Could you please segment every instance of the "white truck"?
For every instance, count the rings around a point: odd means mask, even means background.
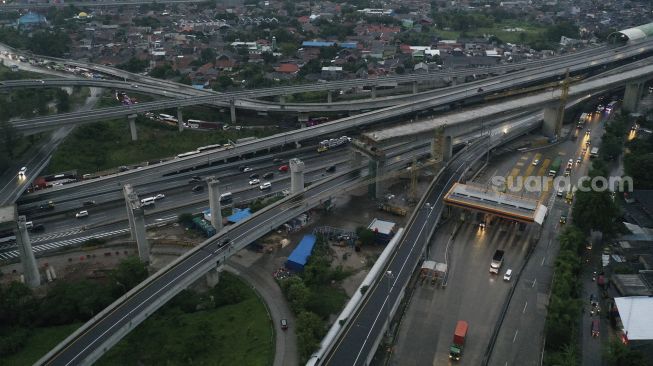
[[[504,251],[502,250],[496,250],[493,256],[490,268],[490,273],[497,274],[498,274],[503,261],[504,255]]]

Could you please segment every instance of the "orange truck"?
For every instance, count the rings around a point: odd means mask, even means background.
[[[450,347],[450,351],[449,358],[456,361],[460,360],[463,350],[465,342],[468,329],[468,323],[460,319],[457,323],[454,334],[453,341],[452,345]]]

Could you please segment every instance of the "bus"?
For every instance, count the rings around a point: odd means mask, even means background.
[[[204,121],[193,119],[188,119],[187,123],[188,127],[195,129],[199,128],[199,127],[203,122]]]
[[[222,148],[222,145],[220,144],[213,144],[215,145],[210,145],[197,148],[197,152],[202,152],[206,151],[211,150]]]
[[[193,152],[188,152],[179,154],[175,157],[177,158],[182,158],[198,154],[200,153],[197,151],[191,151]]]
[[[160,115],[159,113],[159,119],[166,122],[171,122],[176,123],[178,122],[176,118],[170,115],[161,113]]]
[[[613,111],[616,106],[617,102],[618,101],[612,101],[605,107],[605,111],[609,113]]]

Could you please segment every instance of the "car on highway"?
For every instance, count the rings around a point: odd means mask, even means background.
[[[276,163],[280,163],[284,160],[280,158],[275,158],[274,160],[273,158],[273,163],[278,164]]]
[[[576,162],[577,164],[581,164],[582,162],[582,156],[578,156]]]
[[[328,166],[330,167],[326,168],[326,172],[330,172],[328,173],[335,172],[336,170],[336,165],[331,165],[333,166]]]
[[[288,172],[289,168],[289,166],[287,165],[283,165],[278,168],[279,173],[280,172]]]
[[[264,179],[272,179],[274,175],[274,173],[272,172],[268,172],[267,174],[266,172],[263,176]]]
[[[258,173],[254,173],[250,175],[249,176],[250,179],[255,179],[259,178],[259,174]]]
[[[511,279],[512,273],[512,269],[507,269],[507,270],[504,275],[503,279],[506,281],[510,281]]]
[[[158,194],[154,196],[154,199],[157,200],[164,199],[165,197],[165,195],[163,194]]]
[[[83,201],[83,206],[87,206],[86,207],[90,206],[94,206],[96,203],[96,201],[94,200]]]
[[[194,192],[202,192],[204,189],[205,188],[201,185],[197,185],[192,188],[193,193]]]
[[[535,159],[532,163],[533,166],[535,166],[539,165],[540,161],[539,159]]]
[[[245,167],[243,170],[243,172],[248,172],[253,171],[253,168],[249,167]]]
[[[269,182],[265,182],[263,183],[259,186],[260,190],[264,190],[271,189],[271,183]]]
[[[18,173],[19,176],[25,176],[26,172],[26,168],[27,169],[24,165],[23,167],[21,167]]]
[[[564,190],[561,188],[560,187],[557,191],[557,196],[559,197],[563,197],[564,193]]]
[[[561,215],[559,220],[560,224],[566,224],[567,220],[567,216],[565,215]]]
[[[591,131],[589,128],[585,133],[586,136],[590,136],[591,135]]]
[[[281,319],[280,321],[280,325],[282,330],[287,330],[288,328],[288,323],[287,319]]]
[[[252,179],[249,181],[249,185],[256,185],[260,183],[260,180],[258,179]]]
[[[600,320],[598,319],[593,319],[591,325],[591,336],[594,337],[598,337],[600,332]]]
[[[89,215],[88,211],[84,210],[79,212],[78,212],[75,217],[77,218],[81,218],[88,217]]]
[[[129,170],[130,169],[126,166],[120,166],[119,168],[119,172],[125,172]]]
[[[30,231],[34,233],[41,232],[45,231],[45,228],[43,224],[35,224]]]

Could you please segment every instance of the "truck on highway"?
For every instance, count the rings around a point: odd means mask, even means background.
[[[493,256],[490,268],[490,273],[498,274],[503,261],[504,255],[504,251],[502,250],[496,250]]]
[[[550,169],[548,175],[551,177],[556,176],[560,168],[562,161],[563,160],[559,157],[557,157],[553,162],[550,167]]]
[[[590,150],[590,158],[598,157],[599,152],[599,148],[597,147],[592,147]]]
[[[455,330],[452,344],[450,347],[450,351],[449,358],[456,361],[460,360],[463,350],[465,342],[468,329],[468,323],[460,319],[457,323]]]

